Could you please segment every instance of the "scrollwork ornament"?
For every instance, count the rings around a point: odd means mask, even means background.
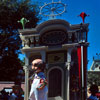
[[[70,70],[71,64],[71,62],[66,62],[65,64],[65,68],[69,70]]]
[[[23,66],[24,71],[28,72],[29,70],[28,65],[24,65],[26,66]]]

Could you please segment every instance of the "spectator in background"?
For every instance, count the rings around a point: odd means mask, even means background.
[[[95,85],[91,85],[89,90],[91,94],[87,100],[99,100],[96,95],[97,92],[98,94],[98,86],[94,84]]]
[[[7,92],[3,89],[1,92],[0,100],[9,100],[9,93]]]
[[[13,90],[10,96],[9,100],[23,100],[24,98],[22,96],[23,92],[22,87],[21,89],[19,85],[16,85],[12,87]]]
[[[16,100],[18,92],[18,90],[16,86],[13,86],[12,88],[12,92],[10,96],[9,100]]]

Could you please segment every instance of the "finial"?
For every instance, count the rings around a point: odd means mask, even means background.
[[[77,16],[80,16],[82,19],[84,24],[84,20],[86,16],[90,16],[88,15],[84,12],[83,12],[79,15]]]
[[[27,19],[23,17],[24,18],[19,19],[21,20],[17,22],[22,24],[22,28],[25,29],[25,24],[29,22],[29,20],[27,20]]]

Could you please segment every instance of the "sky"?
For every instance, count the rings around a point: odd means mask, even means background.
[[[55,18],[63,19],[67,21],[71,24],[78,24],[82,23],[82,21],[81,17],[78,17],[78,15],[82,12],[84,12],[89,15],[89,17],[88,15],[85,19],[85,23],[89,23],[88,41],[89,42],[88,51],[88,69],[89,71],[91,64],[92,66],[93,56],[96,56],[96,53],[100,53],[100,44],[99,46],[100,34],[99,36],[100,32],[100,0],[60,0],[63,3],[67,5],[66,10],[68,12],[63,13],[62,16],[59,16]],[[51,0],[41,0],[41,2],[39,6],[43,6],[45,2],[46,3],[49,3],[53,1]],[[48,18],[42,16],[43,20],[39,23],[43,23],[41,22],[48,20]],[[58,2],[59,0],[53,0],[54,2]],[[33,2],[37,1],[37,0],[32,0],[32,2]],[[38,1],[39,2],[40,2],[39,0]]]

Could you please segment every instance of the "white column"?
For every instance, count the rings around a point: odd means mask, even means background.
[[[41,59],[46,63],[46,53],[45,51],[41,51],[40,53],[42,58]],[[46,64],[46,68],[44,71],[45,75],[47,76],[47,71],[46,70],[48,68],[48,65]]]
[[[67,51],[67,65],[66,63],[67,67],[67,100],[70,100],[70,74],[71,62],[71,49],[70,47]]]
[[[29,98],[29,80],[28,82],[29,76],[29,53],[26,53],[25,64],[24,68],[25,72],[25,89],[24,100],[28,100]]]
[[[40,54],[41,52],[42,59],[45,63],[45,58],[46,54],[45,51],[41,51]]]
[[[29,96],[28,93],[29,95],[29,81],[28,83],[29,73],[28,66],[24,66],[25,74],[25,89],[24,87],[25,91],[24,96],[24,100],[28,100]]]

